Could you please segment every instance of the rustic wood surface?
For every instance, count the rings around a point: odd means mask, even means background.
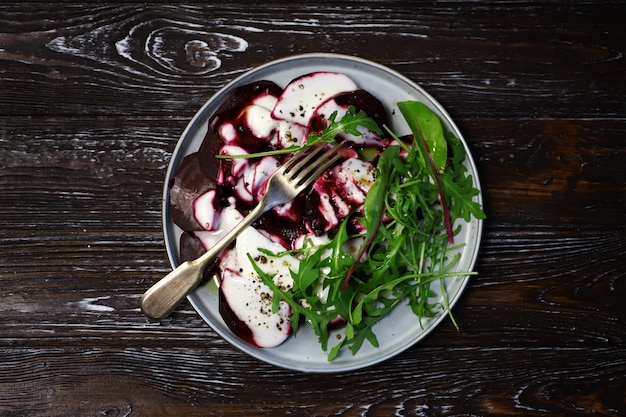
[[[626,416],[626,34],[624,2],[491,2],[437,3],[375,0],[347,3],[301,1],[179,5],[149,4],[3,3],[0,12],[0,416],[377,416]],[[277,368],[244,355],[217,336],[185,301],[164,323],[150,323],[137,307],[140,294],[169,270],[161,229],[160,209],[165,171],[180,134],[200,106],[228,81],[259,64],[293,54],[319,51],[354,55],[389,66],[420,84],[446,107],[461,129],[478,164],[488,217],[475,276],[454,312],[460,331],[447,320],[424,340],[401,355],[373,367],[339,374],[313,375]]]

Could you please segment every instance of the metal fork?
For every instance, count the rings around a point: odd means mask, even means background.
[[[197,259],[184,262],[160,280],[144,293],[140,302],[141,308],[148,317],[154,320],[158,320],[168,316],[184,297],[196,287],[202,279],[206,267],[226,249],[236,238],[241,231],[252,223],[264,213],[276,206],[290,202],[307,187],[315,182],[323,172],[337,162],[349,149],[349,144],[341,142],[322,154],[320,153],[327,147],[323,145],[311,148],[306,148],[296,153],[269,178],[266,191],[259,203],[247,216],[222,238],[209,250]]]

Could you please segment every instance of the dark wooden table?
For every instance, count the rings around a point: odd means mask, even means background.
[[[624,2],[498,3],[413,3],[405,1],[303,2],[296,4],[272,2],[180,5],[149,4],[4,3],[0,9],[0,416],[339,416],[503,416],[626,415],[626,27]],[[386,65],[420,84],[446,107],[464,134],[479,167],[487,216],[476,275],[454,311],[459,331],[447,320],[424,340],[401,355],[369,368],[340,374],[305,374],[271,366],[243,354],[216,335],[185,301],[164,323],[150,323],[138,308],[139,295],[170,269],[163,243],[160,211],[165,170],[181,132],[201,105],[231,79],[267,61],[294,54],[319,51],[354,55]]]

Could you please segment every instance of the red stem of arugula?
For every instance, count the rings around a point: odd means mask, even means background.
[[[450,220],[449,212],[447,206],[444,195],[443,186],[439,174],[432,157],[428,149],[428,145],[424,139],[422,139],[424,143],[426,150],[427,157],[433,171],[435,181],[437,185],[439,193],[439,201],[442,207],[443,216],[449,243],[454,243],[452,227]]]
[[[342,285],[341,291],[345,291],[354,272],[362,257],[367,251],[371,245],[372,242],[376,234],[381,222],[384,215],[385,210],[381,210],[381,216],[379,220],[376,224],[375,230],[370,235],[367,242],[364,243],[359,251],[355,260],[351,267],[348,271]]]

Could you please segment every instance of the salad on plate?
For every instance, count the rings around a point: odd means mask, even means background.
[[[354,354],[366,343],[377,346],[376,325],[399,304],[408,304],[417,321],[451,310],[443,289],[443,301],[438,301],[436,288],[448,278],[474,273],[455,269],[459,256],[456,250],[463,242],[455,242],[455,237],[470,218],[483,219],[485,215],[476,197],[480,194],[463,162],[466,156],[462,142],[444,129],[438,116],[423,103],[412,100],[397,102],[391,112],[400,112],[412,132],[398,137],[390,128],[388,111],[380,100],[342,72],[321,71],[302,74],[283,87],[270,80],[255,81],[235,88],[208,122],[208,131],[198,151],[185,156],[169,183],[169,204],[172,221],[182,229],[179,246],[181,261],[198,258],[259,203],[270,175],[296,151],[305,147],[330,146],[336,142],[346,142],[351,147],[341,160],[322,175],[313,186],[290,203],[272,209],[244,231],[206,272],[206,277],[219,283],[219,313],[230,330],[244,341],[260,348],[276,347],[295,335],[302,326],[311,326],[330,362],[346,348]],[[339,340],[330,342],[329,337],[336,329],[344,329]]]

